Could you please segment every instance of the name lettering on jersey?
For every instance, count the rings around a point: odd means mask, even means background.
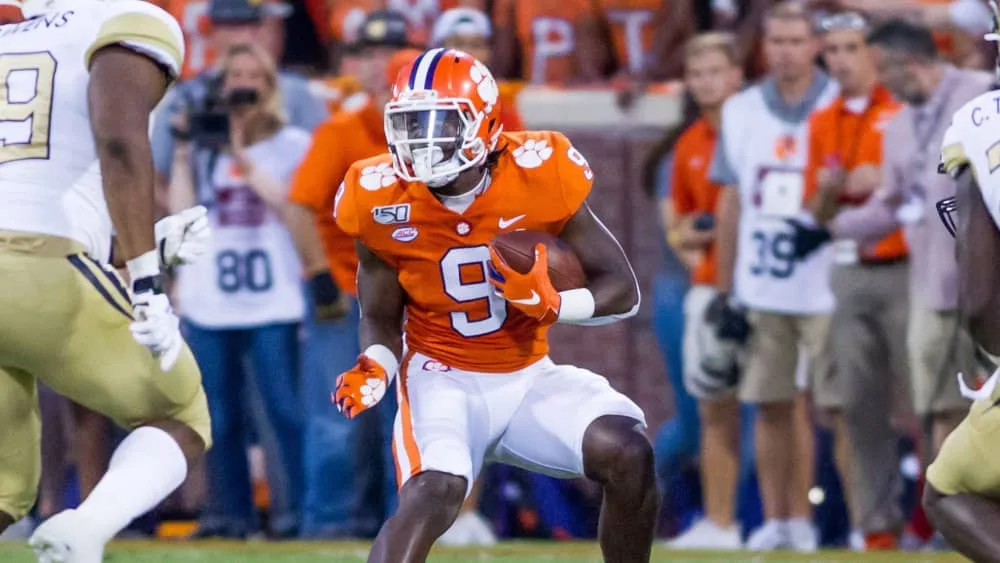
[[[991,117],[987,109],[981,106],[977,105],[971,109],[970,116],[973,127],[979,127],[991,120]],[[995,115],[1000,115],[1000,97],[993,97],[994,106],[993,113]]]
[[[60,28],[68,24],[71,17],[75,15],[75,11],[69,10],[67,11],[44,14],[26,21],[0,27],[0,37],[6,37],[21,33],[25,33],[41,29]]]
[[[402,204],[374,207],[372,210],[373,220],[377,223],[385,225],[400,224],[407,223],[410,218],[410,214],[411,204]]]
[[[418,232],[417,228],[410,226],[402,226],[395,229],[391,235],[392,238],[397,241],[407,243],[412,241],[418,236]]]

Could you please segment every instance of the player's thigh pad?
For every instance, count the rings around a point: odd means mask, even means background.
[[[538,370],[522,402],[510,421],[506,431],[489,457],[490,459],[556,477],[584,477],[583,442],[585,433],[593,421],[604,416],[617,415],[631,418],[644,427],[646,423],[643,411],[629,398],[612,388],[607,379],[588,370],[569,365],[557,365],[547,358],[537,364]]]
[[[752,328],[746,351],[746,365],[739,389],[739,396],[742,401],[753,403],[763,403],[792,401],[797,393],[795,380],[798,362],[799,350],[798,336],[795,321],[795,316],[754,310],[748,312],[748,319]]]
[[[0,370],[0,511],[18,520],[28,513],[35,502],[41,472],[40,457],[41,424],[35,378],[25,372],[13,369]]]
[[[104,414],[126,429],[132,429],[153,422],[172,420],[184,423],[201,437],[207,449],[211,444],[211,428],[207,401],[201,385],[201,375],[194,357],[185,344],[178,360],[170,372],[163,372],[153,354],[134,340],[129,329],[132,320],[130,298],[123,282],[114,270],[97,262],[82,254],[75,254],[50,267],[69,281],[63,290],[71,297],[62,306],[63,321],[68,330],[63,340],[53,344],[54,350],[36,359],[33,373],[55,391],[94,411]]]
[[[945,440],[935,460],[927,469],[927,480],[940,492],[947,495],[969,493],[1000,497],[1000,449],[996,445],[996,438],[1000,433],[1000,406],[994,406],[995,399],[975,401],[964,420]]]
[[[423,355],[410,352],[404,357],[397,382],[398,410],[394,425],[392,448],[396,462],[397,482],[400,488],[412,477],[424,471],[438,471],[466,478],[467,490],[471,490],[475,476],[482,464],[487,438],[478,436],[470,410],[475,408],[477,391],[474,381],[466,372],[445,366]]]

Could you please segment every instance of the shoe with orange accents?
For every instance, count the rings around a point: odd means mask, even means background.
[[[558,318],[561,305],[561,296],[554,287],[548,275],[548,266],[547,249],[542,243],[535,246],[535,259],[531,270],[523,275],[509,266],[490,244],[489,249],[491,259],[489,265],[489,277],[498,294],[522,312],[536,319],[543,325],[554,324]]]
[[[864,547],[865,551],[894,551],[898,549],[898,539],[896,533],[888,532],[877,532],[866,534],[864,541]]]

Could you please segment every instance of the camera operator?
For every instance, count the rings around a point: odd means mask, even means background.
[[[297,533],[303,477],[302,420],[297,389],[299,371],[299,328],[306,308],[301,285],[302,268],[290,235],[284,223],[289,179],[309,148],[309,133],[285,124],[278,87],[278,76],[269,55],[259,46],[237,45],[222,54],[219,82],[207,113],[177,116],[172,123],[177,148],[171,172],[169,207],[183,209],[198,201],[207,206],[215,237],[208,252],[212,257],[178,270],[177,299],[190,345],[203,373],[216,444],[207,459],[210,504],[218,513],[202,520],[198,536],[244,537],[256,531],[246,450],[249,442],[245,433],[247,372],[252,373],[278,450],[267,457],[280,463],[287,475],[287,513],[272,518],[272,534],[285,537]],[[190,162],[196,162],[203,173],[193,169]]]
[[[211,28],[208,47],[221,56],[233,46],[241,44],[263,45],[270,50],[274,49],[275,26],[291,12],[290,6],[280,2],[247,0],[211,0],[208,12]],[[217,64],[192,79],[180,83],[169,92],[155,113],[152,137],[152,147],[160,194],[164,194],[170,180],[172,161],[174,157],[174,138],[170,130],[175,118],[180,113],[194,114],[206,110],[206,105],[217,86],[220,72]],[[310,131],[327,119],[325,103],[310,93],[307,80],[294,72],[278,71],[278,87],[289,124]]]

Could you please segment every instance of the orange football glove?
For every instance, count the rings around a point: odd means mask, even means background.
[[[491,256],[489,277],[498,294],[522,312],[536,319],[543,324],[553,324],[557,320],[561,304],[561,297],[552,284],[547,272],[548,268],[547,250],[544,244],[537,244],[535,248],[535,258],[533,266],[528,273],[522,274],[511,268],[495,250],[491,244],[489,248]]]
[[[389,385],[389,377],[384,368],[377,362],[365,354],[361,354],[358,358],[358,362],[354,367],[340,375],[336,382],[336,388],[333,399],[339,411],[344,414],[347,418],[352,419],[362,412],[375,405],[384,397]]]

